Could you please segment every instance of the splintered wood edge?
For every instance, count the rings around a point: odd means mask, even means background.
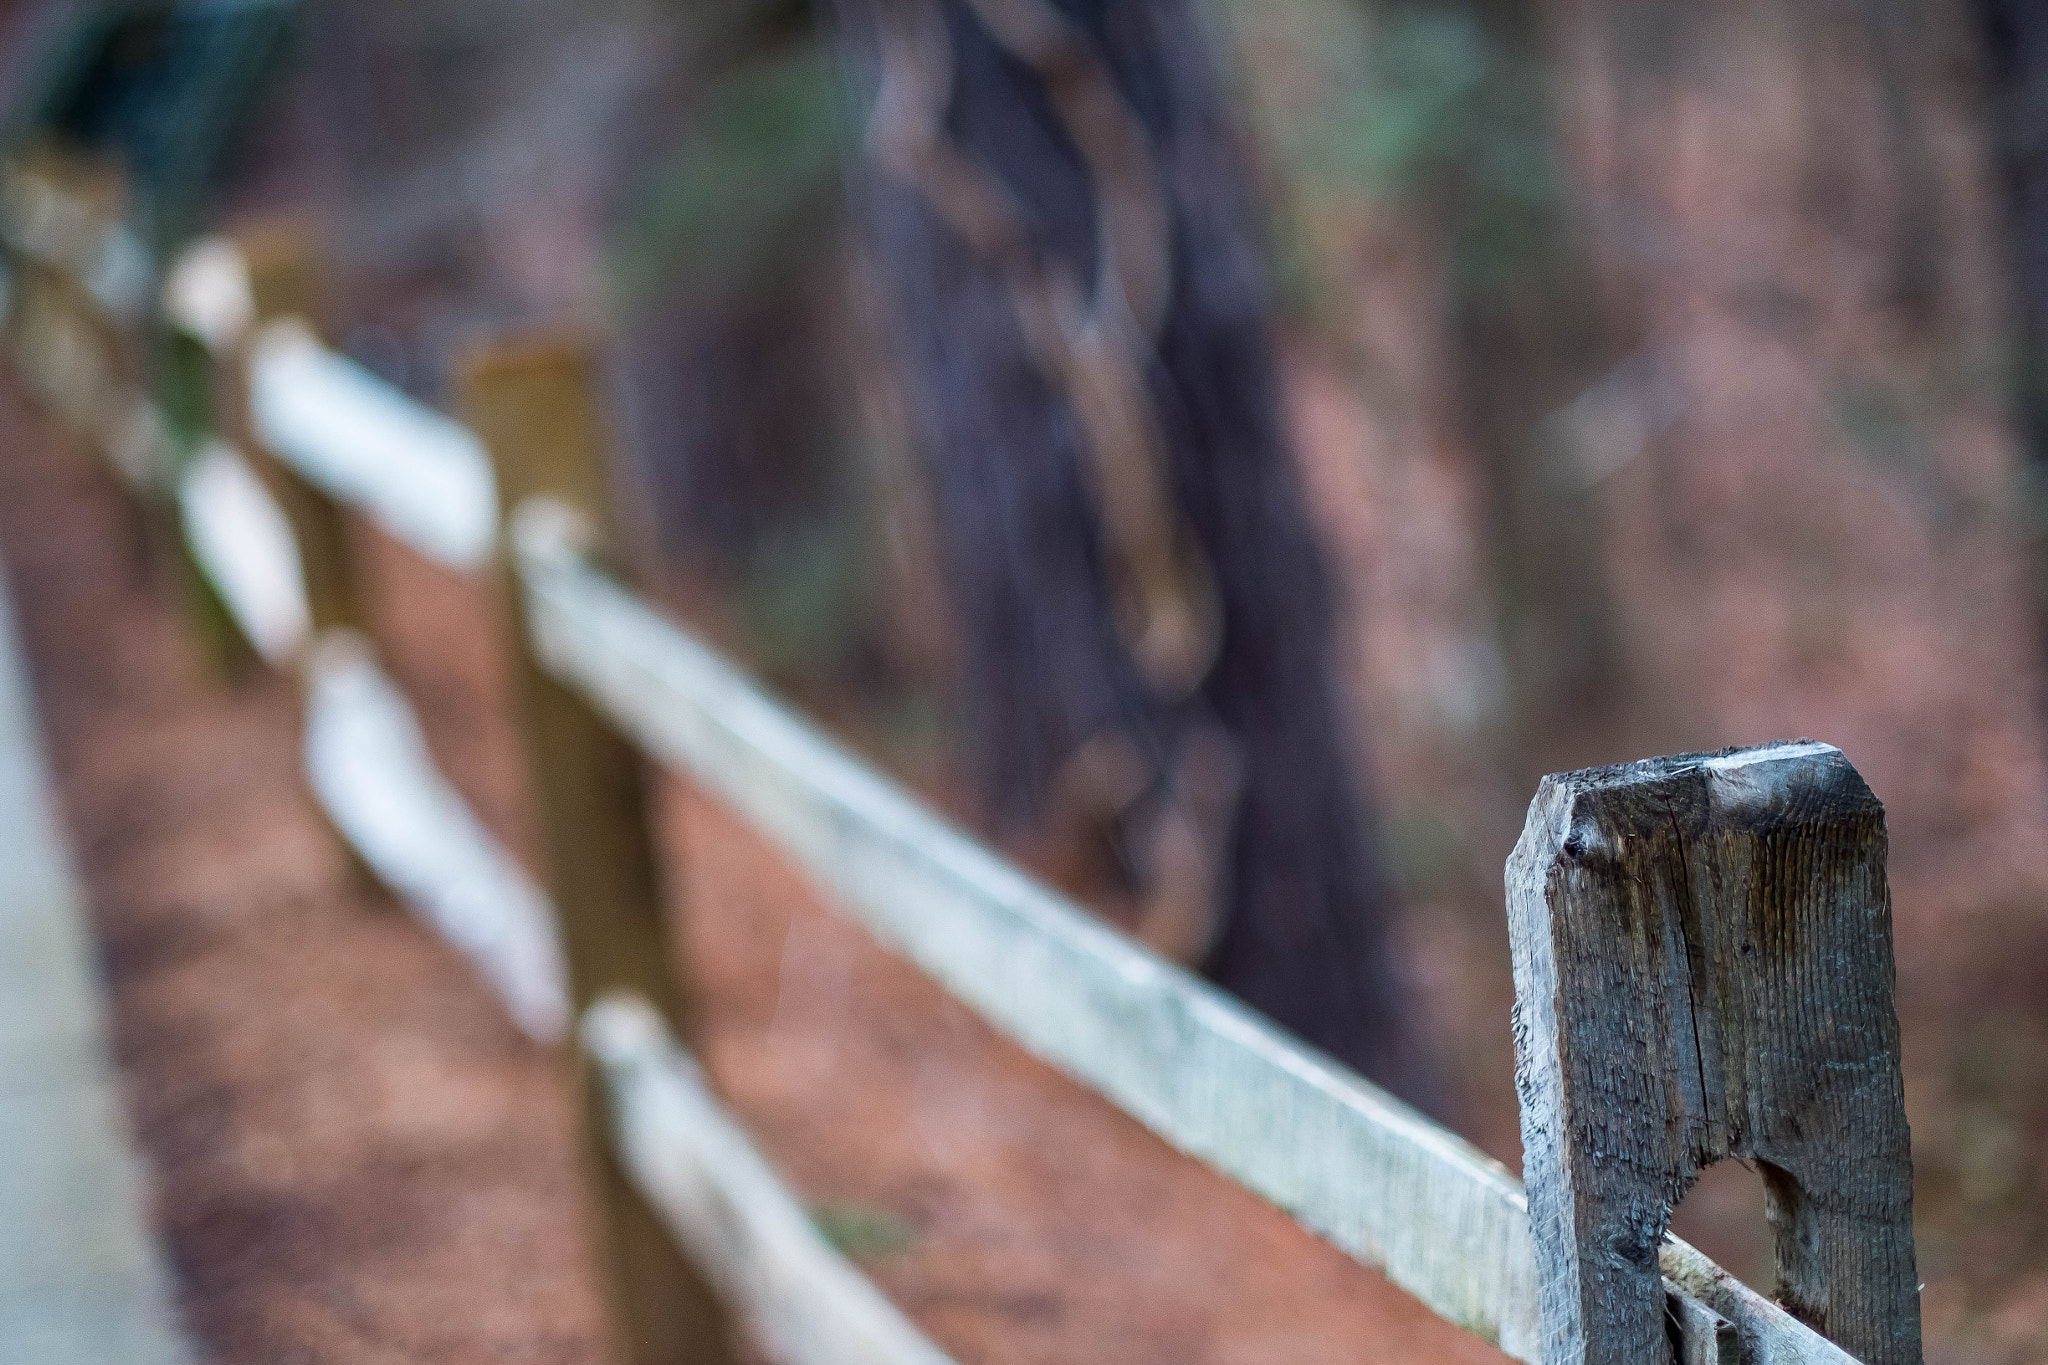
[[[927,1338],[821,1235],[811,1218],[704,1085],[701,1073],[645,1000],[620,993],[600,1000],[585,1013],[581,1040],[603,1077],[615,1131],[615,1142],[635,1185],[773,1358],[787,1365],[953,1365],[952,1359]]]
[[[852,916],[1024,1048],[1111,1100],[1171,1144],[1272,1202],[1361,1263],[1378,1269],[1437,1313],[1530,1365],[1541,1359],[1533,1249],[1522,1185],[1498,1162],[1202,981],[1116,933],[985,849],[776,703],[731,665],[584,561],[557,516],[520,514],[513,522],[513,551],[541,664],[581,692],[654,756],[704,783],[809,872]],[[1668,1292],[1713,1311],[1677,1313],[1682,1332],[1696,1334],[1714,1313],[1735,1324],[1749,1365],[1844,1365],[1851,1357],[1675,1239],[1662,1249]]]
[[[1660,1268],[1671,1316],[1680,1333],[1680,1365],[1717,1358],[1752,1365],[1762,1362],[1810,1362],[1814,1365],[1855,1365],[1856,1358],[1794,1318],[1777,1303],[1742,1282],[1686,1242],[1667,1233],[1659,1249]],[[1546,777],[1532,805],[1532,819],[1510,860],[1510,882],[1516,862],[1553,856],[1570,828],[1575,795],[1606,786],[1677,776],[1693,768],[1710,768],[1721,778],[1717,793],[1724,801],[1735,796],[1741,805],[1769,803],[1768,769],[1794,759],[1835,757],[1847,782],[1842,788],[1843,797],[1876,804],[1876,798],[1836,745],[1803,739],[1639,761]],[[1766,783],[1747,793],[1728,778],[1766,778]],[[1535,821],[1535,812],[1547,804],[1552,826]],[[1531,842],[1540,834],[1549,836],[1542,848]],[[1704,1334],[1717,1321],[1712,1340]]]

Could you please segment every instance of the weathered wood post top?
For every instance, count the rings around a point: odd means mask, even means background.
[[[1831,745],[1800,741],[1574,772],[1544,778],[1508,866],[1507,893],[1517,995],[1515,1025],[1527,1186],[1536,1250],[1545,1365],[1642,1365],[1671,1358],[1658,1253],[1671,1212],[1705,1166],[1731,1155],[1753,1163],[1763,1178],[1776,1251],[1777,1297],[1789,1311],[1868,1365],[1920,1365],[1920,1317],[1911,1228],[1911,1159],[1903,1102],[1883,807],[1844,756]]]

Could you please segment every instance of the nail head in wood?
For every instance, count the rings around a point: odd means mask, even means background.
[[[1911,1226],[1911,1159],[1903,1102],[1883,808],[1837,748],[1803,741],[1545,777],[1508,866],[1507,891],[1516,985],[1517,1073],[1546,1365],[1634,1365],[1671,1358],[1657,1254],[1672,1210],[1706,1165],[1732,1156],[1755,1164],[1765,1183],[1781,1303],[1867,1365],[1920,1365],[1920,1320]]]

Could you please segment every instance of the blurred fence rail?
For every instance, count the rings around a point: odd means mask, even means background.
[[[303,275],[317,258],[310,240],[259,266],[222,239],[197,243],[166,273],[163,321],[210,354],[226,407],[204,439],[177,438],[133,362],[143,310],[111,311],[85,278],[107,250],[47,251],[36,233],[7,233],[12,333],[30,382],[149,491],[181,500],[189,550],[262,657],[303,677],[311,786],[366,862],[474,959],[530,1033],[550,1039],[580,1010],[591,1102],[615,1138],[592,1158],[623,1334],[642,1358],[726,1359],[698,1297],[710,1293],[790,1362],[939,1362],[946,1359],[816,1234],[674,1043],[683,991],[673,980],[635,750],[684,772],[718,795],[835,895],[845,911],[1018,1043],[1118,1105],[1168,1142],[1264,1197],[1452,1322],[1531,1364],[1563,1358],[1544,1346],[1537,1257],[1523,1187],[1500,1163],[1021,873],[853,758],[599,566],[605,547],[604,442],[585,344],[573,337],[514,337],[472,353],[464,373],[466,425],[420,406],[321,346],[310,322],[265,306],[264,270]],[[338,633],[307,585],[347,579],[346,551],[304,489],[367,515],[429,559],[503,581],[554,903],[483,832],[428,760],[409,711],[358,635]],[[1668,1236],[1659,1250],[1673,1349],[1684,1362],[1848,1362],[1849,1354]],[[5,201],[98,222],[46,165],[14,168]],[[693,1262],[680,1271],[650,1239],[650,1209]],[[283,497],[271,461],[296,482]]]

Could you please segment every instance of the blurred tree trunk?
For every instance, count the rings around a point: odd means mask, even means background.
[[[969,716],[986,806],[1007,838],[1028,837],[1083,807],[1111,813],[1112,844],[1141,899],[1203,856],[1213,931],[1181,938],[1222,986],[1341,1059],[1411,1095],[1420,1086],[1388,935],[1396,906],[1357,773],[1332,651],[1333,598],[1282,423],[1265,282],[1247,176],[1203,40],[1183,0],[838,0],[838,42],[872,113],[863,199],[937,509],[943,556],[960,620]],[[1182,602],[1214,618],[1213,650],[1182,648],[1180,684],[1160,632],[1134,631],[1133,506],[1142,503],[1143,455],[1105,449],[1103,410],[1087,408],[1115,363],[1065,370],[1047,359],[1046,318],[1018,299],[1051,278],[1092,279],[1146,255],[1127,240],[1149,194],[1164,210],[1161,310],[1132,363],[1145,421],[1155,422],[1165,517],[1179,525]],[[920,97],[934,144],[922,184],[890,171],[891,119],[916,129]],[[1128,269],[1108,301],[1097,283],[1097,337],[1147,310]],[[998,189],[964,208],[946,195],[976,176]],[[1117,140],[1117,121],[1135,121],[1141,147]]]
[[[1977,0],[1976,7],[1985,41],[1992,130],[2006,201],[2006,227],[2014,290],[2016,406],[2029,460],[2038,465],[2048,460],[2048,7],[2035,0]]]
[[[1444,247],[1454,390],[1485,484],[1488,539],[1504,650],[1512,682],[1518,777],[1531,782],[1543,772],[1586,762],[1587,734],[1610,726],[1622,693],[1622,664],[1595,484],[1625,454],[1598,448],[1593,429],[1614,420],[1594,404],[1654,408],[1654,363],[1620,369],[1597,393],[1587,390],[1622,358],[1590,258],[1570,227],[1548,93],[1542,7],[1536,0],[1390,0],[1385,12],[1394,22],[1432,26],[1471,55],[1473,80],[1459,112],[1466,130],[1418,187],[1422,211]],[[1633,26],[1650,22],[1648,6],[1628,20]],[[1584,410],[1567,408],[1585,394]]]
[[[2048,652],[2048,9],[2038,0],[1976,0],[1975,9],[1983,42],[1991,133],[2003,190],[2009,281],[2010,379],[2014,421],[2021,439],[2027,526],[2032,544],[2031,585],[2037,638]],[[2036,706],[2048,712],[2048,680],[2036,683]]]
[[[734,297],[706,299],[686,293],[665,301],[625,325],[619,349],[629,397],[630,431],[655,507],[659,543],[670,562],[700,576],[741,581],[773,552],[826,519],[844,495],[839,422],[826,364],[819,296],[830,285],[829,271],[796,270],[783,277],[772,290],[738,292]]]

